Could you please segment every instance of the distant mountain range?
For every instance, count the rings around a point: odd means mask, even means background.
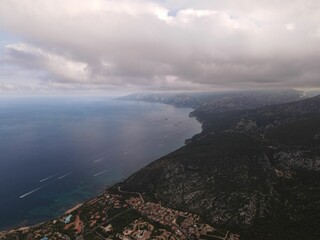
[[[153,95],[146,96],[130,95],[128,99],[137,100],[156,101],[186,106],[196,106],[191,115],[199,119],[203,124],[203,132],[189,140],[187,145],[149,165],[135,174],[121,185],[123,189],[144,193],[150,197],[162,202],[166,206],[196,213],[213,225],[239,233],[242,239],[320,239],[320,96],[305,99],[305,95],[299,91],[285,90],[281,91],[258,91],[197,96],[184,95],[185,104],[181,104],[182,97]]]
[[[169,104],[181,107],[185,107],[200,108],[197,110],[212,112],[255,108],[261,106],[282,103],[299,100],[305,98],[306,96],[305,92],[289,89],[284,89],[276,90],[270,89],[272,90],[262,90],[240,91],[214,92],[184,93],[137,93],[118,98],[120,100],[140,101],[155,102]]]

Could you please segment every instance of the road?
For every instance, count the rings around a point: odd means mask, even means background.
[[[121,187],[118,187],[118,191],[122,193],[132,194],[136,194],[139,195],[140,199],[141,199],[142,203],[146,203],[145,202],[141,194],[142,193],[137,192],[133,192],[125,191],[121,190]]]

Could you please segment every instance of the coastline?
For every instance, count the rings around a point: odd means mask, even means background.
[[[114,189],[114,187],[124,182],[129,180],[134,177],[136,173],[145,167],[161,158],[162,158],[174,152],[180,148],[186,146],[188,141],[192,139],[203,131],[203,122],[200,121],[197,117],[197,116],[191,114],[195,109],[194,107],[182,106],[177,106],[173,104],[167,103],[156,102],[154,103],[161,104],[172,106],[177,108],[181,108],[190,109],[190,110],[189,114],[185,117],[190,118],[194,118],[199,124],[200,122],[201,131],[197,133],[196,133],[189,138],[186,138],[184,142],[181,146],[166,154],[158,158],[153,160],[146,165],[141,167],[127,177],[121,180],[116,182],[111,185],[107,185],[107,187],[105,191],[101,192],[95,196],[88,199],[82,202],[72,206],[66,210],[63,214],[59,214],[58,216],[33,224],[27,225],[29,224],[23,225],[23,224],[2,229],[0,227],[0,239],[3,234],[15,231],[19,231],[20,230],[22,231],[28,229],[35,228],[50,221],[56,220],[67,214],[68,214],[76,210],[85,204],[102,196],[106,191]],[[153,102],[143,101],[142,102],[152,103]]]
[[[67,210],[63,215],[66,214],[68,214],[82,206],[84,203],[79,203],[81,204],[78,204],[75,206]]]

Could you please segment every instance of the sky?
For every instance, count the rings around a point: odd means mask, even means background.
[[[277,88],[320,89],[320,1],[316,0],[174,0],[20,0],[2,0],[0,4],[0,93],[37,94],[83,92],[88,93],[107,92],[111,93],[141,91],[200,91],[232,89]]]

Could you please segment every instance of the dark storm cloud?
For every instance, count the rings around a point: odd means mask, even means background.
[[[159,90],[168,89],[184,90],[216,88],[296,87],[304,88],[320,87],[320,70],[318,66],[320,55],[320,17],[318,1],[258,1],[241,0],[241,5],[232,1],[153,1],[67,0],[50,0],[46,1],[32,0],[22,3],[18,0],[0,1],[0,25],[3,29],[20,38],[22,42],[6,44],[1,60],[9,64],[38,73],[38,79],[30,84],[45,86],[50,89],[55,87],[64,88],[145,89]]]

